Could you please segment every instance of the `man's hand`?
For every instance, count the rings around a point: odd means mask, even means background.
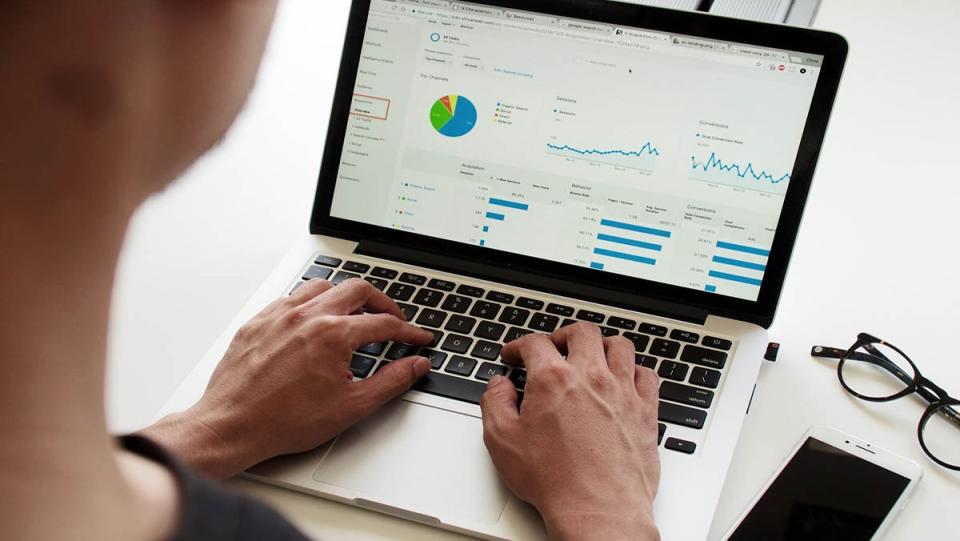
[[[419,356],[394,361],[364,381],[353,382],[349,366],[352,353],[360,345],[390,340],[417,345],[428,344],[433,334],[405,322],[397,304],[364,280],[349,280],[336,287],[326,281],[314,280],[300,287],[295,294],[272,303],[239,330],[199,402],[188,411],[168,417],[145,430],[144,434],[167,447],[193,468],[212,478],[225,478],[273,456],[308,451],[328,441],[405,391],[430,369],[430,361]]]
[[[616,539],[647,540],[659,538],[652,516],[652,504],[659,484],[660,468],[657,439],[658,377],[649,369],[635,367],[633,343],[621,337],[604,339],[596,326],[580,323],[563,328],[552,335],[529,335],[504,347],[502,354],[505,363],[525,363],[528,375],[523,402],[518,411],[516,390],[510,380],[500,377],[491,382],[482,400],[484,441],[504,482],[520,498],[535,506],[544,518],[552,540]]]

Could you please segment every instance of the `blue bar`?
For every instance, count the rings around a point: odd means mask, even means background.
[[[708,292],[711,293],[716,293],[717,289],[717,286],[713,285],[707,285],[705,289],[707,293]]]
[[[606,234],[598,234],[597,239],[603,241],[611,242],[656,251],[662,251],[662,245],[619,237]]]
[[[770,253],[769,250],[767,250],[721,241],[717,241],[717,247],[719,248],[742,252],[745,253],[769,257]]]
[[[609,227],[617,228],[635,232],[648,234],[665,238],[672,238],[672,232],[648,227],[625,223],[602,218],[601,225]]]
[[[491,212],[487,212],[486,214],[486,218],[489,219],[500,221],[504,221],[505,219],[505,215]]]
[[[511,201],[495,198],[490,198],[488,202],[492,205],[499,206],[525,211],[529,210],[529,205],[525,203],[522,203]]]
[[[592,262],[589,266],[593,269],[600,270],[604,270],[605,266],[603,263],[596,262]]]
[[[761,286],[762,280],[735,275],[716,271],[710,271],[708,276],[715,278],[757,286]]]
[[[489,232],[489,226],[485,225],[484,225],[482,229],[483,232]]]
[[[739,267],[753,270],[762,271],[766,271],[766,265],[754,263],[718,256],[714,256],[712,260],[717,263]]]
[[[655,265],[656,261],[655,259],[619,252],[609,250],[600,248],[594,248],[594,254],[640,263],[651,265]]]
[[[486,246],[485,245],[485,240],[480,240],[479,246],[480,245],[482,247]]]

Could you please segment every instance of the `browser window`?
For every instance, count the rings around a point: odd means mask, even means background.
[[[748,300],[757,300],[823,58],[797,51],[784,51],[466,3],[435,0],[373,1],[369,16],[331,212],[335,217]]]

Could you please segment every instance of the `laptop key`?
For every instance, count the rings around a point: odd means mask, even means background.
[[[655,370],[658,362],[658,358],[647,355],[637,354],[635,356],[635,362],[636,364],[652,370]]]
[[[647,346],[650,341],[650,337],[646,335],[639,334],[631,332],[627,332],[622,335],[629,340],[634,343],[635,350],[637,353],[641,353],[645,351]]]
[[[726,351],[729,351],[732,347],[733,343],[729,340],[708,336],[703,338],[702,344],[705,346]]]
[[[560,321],[558,316],[540,313],[535,313],[529,324],[529,328],[538,331],[546,333],[551,333],[556,329]]]
[[[691,343],[695,344],[699,342],[699,334],[689,331],[675,329],[670,333],[670,338],[683,342]]]
[[[449,334],[443,342],[441,349],[455,353],[465,354],[473,343],[473,339],[469,337],[453,334]]]
[[[587,310],[581,310],[577,313],[576,318],[583,321],[593,322],[598,324],[603,323],[606,318],[603,314]]]
[[[412,303],[430,307],[435,307],[439,305],[443,297],[443,293],[429,289],[420,289],[413,299]]]
[[[424,276],[405,272],[400,275],[399,280],[402,282],[414,285],[421,286],[427,282],[427,278]]]
[[[677,342],[658,338],[654,340],[650,348],[650,354],[660,357],[671,359],[675,359],[680,351],[681,344]]]
[[[530,313],[528,310],[512,307],[506,307],[503,311],[498,321],[511,325],[518,326],[524,326],[529,317]]]
[[[413,385],[413,389],[419,391],[475,404],[479,404],[481,397],[488,386],[484,383],[431,371]]]
[[[637,325],[636,321],[628,319],[615,316],[610,316],[607,321],[607,325],[617,328],[632,331]]]
[[[476,324],[477,320],[473,318],[459,315],[452,315],[445,327],[446,330],[457,333],[464,334],[469,334]]]
[[[602,336],[606,337],[610,337],[619,335],[620,331],[611,327],[604,326],[600,326]]]
[[[335,285],[338,285],[346,281],[353,279],[358,279],[361,277],[357,274],[343,271],[338,271],[333,277],[330,281]]]
[[[350,261],[343,264],[342,269],[348,271],[363,274],[367,273],[370,269],[370,266],[366,264]]]
[[[505,375],[507,370],[506,366],[485,362],[481,364],[481,365],[475,376],[478,380],[487,381],[498,375]]]
[[[433,340],[428,344],[423,347],[430,348],[434,348],[438,346],[444,335],[442,331],[434,329],[429,329],[423,329],[433,334]]]
[[[389,285],[389,282],[383,279],[372,277],[363,278],[370,283],[379,290],[382,291]]]
[[[533,331],[516,327],[512,327],[506,334],[503,338],[503,343],[509,343],[518,339],[523,336],[529,334],[533,334]]]
[[[506,326],[498,323],[484,321],[479,324],[476,330],[473,334],[477,337],[495,341],[499,341],[501,337],[506,329]]]
[[[553,303],[549,303],[546,308],[546,312],[551,314],[560,316],[565,317],[572,317],[575,311],[574,308],[567,306]]]
[[[471,356],[486,360],[495,360],[499,357],[502,347],[500,344],[483,340],[481,340],[476,343],[472,351]]]
[[[670,423],[697,429],[702,429],[705,424],[707,413],[706,411],[661,401],[660,400],[658,416],[659,420],[666,423]]]
[[[293,286],[288,295],[292,295],[301,287],[307,282],[304,281],[299,281]]]
[[[385,358],[391,360],[395,360],[413,355],[416,353],[417,347],[409,344],[399,343],[395,343],[390,346],[385,355]]]
[[[415,306],[407,304],[401,303],[397,304],[405,318],[409,322],[413,320],[419,310],[419,308]]]
[[[700,367],[695,367],[691,373],[689,382],[692,384],[714,389],[718,387],[721,376],[721,372]]]
[[[509,378],[514,384],[516,388],[520,390],[524,390],[526,384],[527,378],[527,374],[526,370],[519,368],[514,368],[509,377]]]
[[[422,349],[418,354],[430,360],[432,370],[439,370],[442,366],[448,355],[447,353],[442,352],[432,349]]]
[[[391,298],[398,301],[408,301],[413,295],[417,288],[406,284],[392,283],[386,291],[386,295]]]
[[[360,355],[353,355],[350,364],[350,370],[354,377],[360,378],[364,378],[368,376],[376,363],[376,359]]]
[[[470,358],[454,355],[448,363],[445,369],[445,372],[456,374],[469,377],[473,372],[478,362]]]
[[[316,257],[315,262],[316,264],[331,267],[337,267],[341,264],[342,260],[334,257],[320,255]]]
[[[564,319],[560,325],[561,328],[571,325],[572,325],[578,322],[577,320],[571,319],[567,318],[569,319]]]
[[[714,392],[672,382],[667,381],[662,383],[660,390],[660,398],[706,409],[711,407],[714,397]]]
[[[500,310],[501,305],[484,301],[477,301],[470,313],[472,316],[485,319],[495,319]]]
[[[428,283],[427,287],[447,292],[453,291],[455,287],[454,283],[446,280],[436,279],[431,279]]]
[[[660,365],[658,371],[658,375],[662,378],[677,381],[684,381],[685,378],[689,369],[689,365],[668,360],[664,360]]]
[[[386,347],[387,342],[376,342],[378,343],[373,343],[362,346],[356,350],[359,353],[364,353],[369,355],[378,356],[382,354]]]
[[[665,327],[653,324],[647,323],[641,323],[638,328],[639,332],[656,336],[663,337],[667,335],[668,329]]]
[[[512,304],[514,300],[514,295],[509,294],[501,292],[491,290],[486,294],[486,299],[495,302],[505,304]]]
[[[329,278],[333,272],[333,269],[317,266],[314,265],[308,268],[305,272],[302,277],[304,280],[308,280],[317,279],[325,280]]]
[[[380,267],[375,267],[370,273],[372,276],[388,280],[393,280],[399,275],[398,271],[391,269]]]
[[[658,445],[661,444],[666,431],[666,425],[662,423],[658,423]]]
[[[687,345],[681,355],[681,360],[691,363],[715,369],[723,369],[726,363],[727,357],[727,353],[692,345]]]
[[[680,452],[686,454],[693,454],[696,449],[696,444],[688,441],[675,438],[668,438],[665,445],[665,448],[671,450]]]
[[[416,320],[417,324],[435,328],[438,328],[442,326],[446,318],[446,314],[440,311],[429,309],[424,309]]]
[[[519,307],[528,309],[536,311],[543,309],[545,303],[542,301],[525,297],[521,297],[517,299],[516,304]]]
[[[472,301],[469,297],[453,294],[446,297],[441,307],[442,309],[460,314],[466,313]]]
[[[477,287],[463,284],[458,287],[456,291],[461,294],[473,297],[479,298],[483,296],[486,291],[482,288]]]

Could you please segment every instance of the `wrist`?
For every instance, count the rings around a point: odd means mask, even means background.
[[[660,537],[653,515],[652,502],[625,505],[625,500],[598,506],[595,501],[590,505],[584,505],[574,502],[558,502],[537,507],[545,523],[551,541],[579,541],[593,539],[603,539],[607,541],[659,541]]]

